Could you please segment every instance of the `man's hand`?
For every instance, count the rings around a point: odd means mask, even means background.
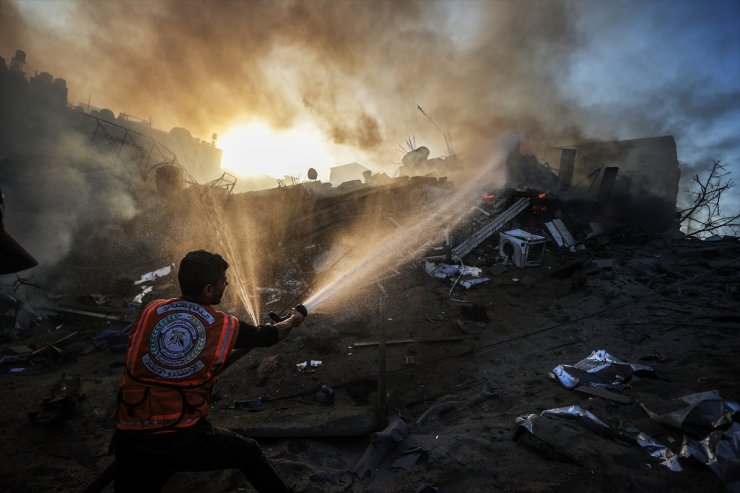
[[[277,329],[279,340],[281,340],[287,336],[292,328],[300,325],[303,321],[305,317],[300,313],[295,310],[292,310],[290,316],[284,320],[281,321],[274,324],[274,327]]]

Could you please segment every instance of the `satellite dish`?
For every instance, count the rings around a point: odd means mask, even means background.
[[[314,168],[309,168],[307,175],[310,180],[316,180],[318,175],[317,172]]]

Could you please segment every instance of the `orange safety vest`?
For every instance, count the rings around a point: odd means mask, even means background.
[[[129,336],[129,345],[126,357],[124,375],[119,386],[118,402],[114,416],[117,420],[117,429],[136,430],[192,426],[208,412],[212,388],[235,343],[238,332],[238,322],[237,318],[216,310],[209,306],[182,299],[154,300],[145,306],[139,315]]]

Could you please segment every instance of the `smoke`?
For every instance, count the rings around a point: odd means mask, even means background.
[[[201,137],[255,117],[283,129],[308,119],[335,143],[353,146],[374,161],[365,166],[390,168],[401,159],[398,143],[412,137],[436,156],[448,153],[445,135],[464,165],[476,169],[492,164],[500,137],[523,135],[522,151],[543,155],[554,147],[590,139],[635,138],[667,134],[676,135],[680,161],[696,167],[718,160],[739,159],[736,124],[740,119],[740,68],[736,55],[740,40],[730,20],[737,18],[738,3],[713,2],[706,7],[692,2],[507,2],[377,1],[373,2],[293,1],[208,2],[185,0],[95,2],[83,1],[22,2],[0,0],[0,53],[6,57],[19,47],[29,54],[27,73],[45,70],[68,81],[71,102],[84,101],[152,120],[159,129],[182,125]],[[13,231],[32,243],[34,232],[54,225],[58,239],[40,256],[48,258],[68,248],[68,236],[91,216],[130,215],[135,208],[124,188],[108,183],[116,192],[102,194],[94,176],[73,157],[52,165],[50,156],[27,169],[3,170],[2,183],[8,199],[8,227],[13,229],[13,204],[23,204],[24,218],[57,204],[54,213],[35,217],[32,230]],[[436,121],[442,132],[417,110],[418,104]],[[83,203],[101,200],[103,206],[90,211]],[[740,162],[729,162],[735,171]]]
[[[691,29],[697,9],[683,3],[648,5],[626,3],[540,2],[477,2],[381,1],[377,2],[291,1],[210,2],[165,0],[156,2],[67,2],[57,15],[65,19],[51,24],[11,3],[4,2],[2,45],[24,47],[42,68],[67,77],[78,100],[90,95],[98,104],[154,119],[161,127],[183,125],[204,136],[239,119],[257,116],[279,127],[288,127],[301,118],[312,118],[337,143],[350,144],[370,152],[379,164],[397,161],[387,142],[397,142],[415,133],[418,142],[433,141],[433,154],[446,153],[437,131],[415,110],[419,103],[450,133],[458,149],[475,162],[486,160],[486,141],[496,134],[513,130],[527,133],[529,147],[553,146],[582,138],[640,137],[680,131],[688,122],[727,111],[737,112],[737,85],[724,91],[724,97],[713,97],[714,86],[705,80],[717,76],[680,63],[670,44],[687,49],[704,32]],[[738,48],[738,39],[723,32],[721,22],[711,43]],[[645,114],[645,101],[656,109]],[[685,30],[681,40],[676,38],[677,29]],[[712,18],[721,20],[720,7]]]
[[[71,250],[78,235],[91,229],[99,231],[108,223],[132,219],[138,212],[136,202],[127,189],[126,170],[113,166],[110,156],[96,152],[81,134],[71,131],[62,131],[49,138],[40,137],[32,143],[24,143],[23,148],[4,156],[0,168],[0,183],[3,187],[7,208],[5,220],[6,227],[22,245],[33,254],[42,265],[52,265],[66,256]]]
[[[485,2],[475,3],[409,2],[255,2],[139,1],[133,2],[75,2],[68,4],[65,23],[48,26],[38,19],[21,32],[4,35],[3,45],[24,47],[37,66],[70,80],[71,100],[86,100],[90,94],[94,104],[153,119],[160,127],[182,125],[203,136],[236,120],[257,116],[278,127],[289,127],[300,119],[310,118],[336,143],[349,144],[369,153],[377,164],[393,164],[400,158],[394,144],[414,134],[437,155],[447,152],[440,134],[415,108],[420,103],[441,125],[471,162],[485,162],[489,139],[509,130],[525,131],[535,141],[573,130],[572,112],[551,80],[559,65],[567,61],[578,40],[569,19],[569,5],[552,2]],[[13,3],[4,5],[4,9],[17,10]],[[62,42],[49,43],[52,36]]]

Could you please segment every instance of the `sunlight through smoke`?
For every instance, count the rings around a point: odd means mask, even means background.
[[[312,167],[318,171],[320,177],[328,175],[332,160],[329,145],[317,129],[307,124],[287,130],[275,130],[262,122],[253,122],[246,125],[240,125],[232,128],[220,138],[219,146],[223,151],[222,168],[238,176],[251,176],[266,175],[280,179],[289,176],[305,179],[307,170]]]

